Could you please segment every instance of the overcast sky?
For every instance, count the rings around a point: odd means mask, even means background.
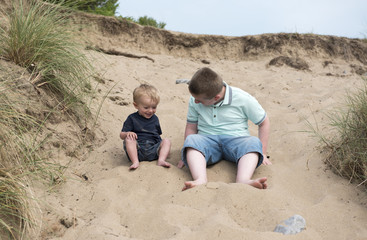
[[[117,11],[117,15],[130,16],[136,19],[142,16],[146,16],[154,18],[158,22],[162,22],[166,23],[165,29],[180,32],[199,34],[208,34],[232,36],[237,36],[254,35],[266,33],[278,33],[282,32],[291,33],[309,33],[340,36],[352,38],[365,38],[367,35],[367,0],[181,0],[119,0],[119,7]]]

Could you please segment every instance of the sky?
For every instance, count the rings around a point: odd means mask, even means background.
[[[143,16],[153,17],[157,22],[162,22],[166,23],[165,29],[173,31],[188,33],[233,36],[238,36],[255,35],[267,33],[309,33],[325,35],[331,35],[352,38],[367,38],[367,0],[181,0],[119,0],[119,5],[116,15],[120,15],[124,17],[132,17],[136,19]]]

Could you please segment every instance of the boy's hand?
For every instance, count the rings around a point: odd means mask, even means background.
[[[272,165],[271,161],[268,159],[271,157],[264,155],[264,158],[262,164],[267,165]]]
[[[183,161],[181,160],[180,160],[177,165],[177,167],[181,169],[182,168],[185,166]]]

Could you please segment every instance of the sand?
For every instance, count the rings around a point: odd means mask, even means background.
[[[360,60],[303,53],[302,58],[308,65],[308,69],[301,70],[286,66],[268,66],[270,61],[281,54],[272,52],[240,58],[241,47],[239,39],[220,36],[200,36],[172,33],[168,36],[179,36],[181,40],[206,38],[204,45],[185,49],[182,44],[170,48],[163,38],[147,38],[145,33],[154,31],[149,28],[135,35],[121,34],[112,35],[101,32],[95,26],[94,33],[90,32],[88,44],[131,54],[142,58],[110,55],[90,50],[86,50],[103,82],[93,81],[98,96],[92,101],[91,108],[99,117],[95,127],[96,141],[89,151],[77,158],[68,157],[61,152],[55,154],[55,158],[61,162],[71,162],[65,174],[65,181],[39,197],[44,204],[42,232],[40,238],[45,239],[213,239],[367,239],[367,224],[366,193],[359,187],[336,175],[324,165],[317,138],[313,137],[308,123],[324,132],[328,129],[326,113],[342,104],[348,91],[354,92],[362,83],[362,77],[354,72],[351,64],[365,66]],[[178,169],[176,165],[180,158],[180,151],[183,144],[189,94],[186,84],[175,84],[176,79],[189,79],[199,68],[207,66],[217,71],[228,84],[241,88],[256,97],[270,118],[271,130],[268,152],[272,165],[258,167],[253,177],[268,177],[268,189],[261,190],[242,184],[235,184],[236,165],[224,161],[207,168],[209,183],[181,192],[184,182],[192,179],[188,168]],[[158,167],[155,162],[142,162],[136,171],[128,171],[130,164],[123,149],[119,133],[127,116],[136,110],[132,104],[132,90],[141,83],[150,83],[159,89],[161,100],[156,113],[160,120],[164,138],[168,138],[172,141],[171,155],[168,160],[173,166],[169,168]],[[308,226],[301,233],[287,236],[273,232],[276,225],[296,214],[303,216]],[[217,44],[225,40],[226,46],[222,55]],[[251,124],[251,134],[257,135],[257,127]],[[62,130],[68,131],[67,126],[60,125]],[[332,62],[325,67],[325,60]]]

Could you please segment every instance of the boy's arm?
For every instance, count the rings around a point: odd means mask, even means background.
[[[192,134],[196,134],[197,132],[197,124],[189,123],[186,124],[184,139],[186,139],[187,136]],[[178,168],[180,168],[184,167],[184,163],[183,162],[181,158],[177,165]]]
[[[184,138],[185,140],[187,136],[193,134],[197,134],[198,131],[197,126],[199,126],[195,123],[196,124],[192,123],[187,123],[186,125]]]
[[[259,125],[258,134],[259,138],[262,143],[263,149],[262,148],[264,157],[263,162],[264,165],[268,165],[272,164],[266,155],[269,136],[270,130],[270,121],[267,115],[263,122]]]

